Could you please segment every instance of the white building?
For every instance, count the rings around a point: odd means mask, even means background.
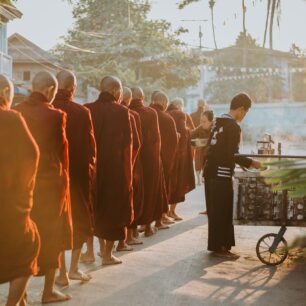
[[[21,18],[22,14],[16,7],[11,4],[9,0],[5,0],[7,1],[2,1],[2,3],[0,3],[0,73],[12,78],[12,59],[8,54],[8,49],[7,28],[7,23],[17,18]]]

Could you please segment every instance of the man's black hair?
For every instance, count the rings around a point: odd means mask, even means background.
[[[235,110],[241,107],[242,107],[247,111],[251,108],[252,102],[252,101],[249,95],[245,93],[240,93],[236,95],[235,95],[231,102],[230,108],[231,110]]]
[[[203,111],[202,116],[206,116],[209,121],[212,122],[214,119],[214,112],[210,110],[208,110],[204,112]]]

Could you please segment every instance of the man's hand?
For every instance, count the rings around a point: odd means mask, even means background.
[[[260,161],[256,160],[252,160],[252,162],[251,167],[257,169],[261,169],[262,167],[262,163]]]

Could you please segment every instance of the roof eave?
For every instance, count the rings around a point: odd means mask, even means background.
[[[14,6],[5,4],[1,4],[0,7],[0,14],[1,14],[9,20],[20,19],[22,16],[23,15],[21,11],[20,11]]]

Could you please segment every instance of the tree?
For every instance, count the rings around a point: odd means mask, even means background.
[[[242,4],[243,18],[243,33],[246,33],[247,32],[246,27],[246,14],[247,8],[245,4],[245,0],[242,0]]]
[[[264,36],[263,43],[263,48],[265,47],[267,35],[268,28],[269,22],[270,11],[271,5],[271,0],[268,0],[267,3],[267,12],[265,26]]]
[[[281,0],[268,0],[267,3],[267,12],[265,24],[264,38],[263,41],[263,47],[265,47],[268,29],[269,27],[269,48],[273,50],[273,32],[274,28],[275,14],[277,14],[277,22],[278,26],[279,26],[281,11]]]
[[[64,43],[57,46],[55,51],[65,64],[79,74],[84,80],[84,86],[91,84],[97,85],[102,77],[108,74],[116,75],[126,84],[132,86],[141,84],[147,93],[157,88],[169,91],[175,91],[179,88],[183,88],[193,85],[199,80],[199,69],[189,69],[195,67],[206,61],[199,51],[187,49],[179,39],[182,28],[175,32],[171,31],[171,24],[163,20],[154,21],[147,18],[151,7],[148,1],[112,0],[80,0],[75,2],[73,6],[74,26],[64,39]]]

